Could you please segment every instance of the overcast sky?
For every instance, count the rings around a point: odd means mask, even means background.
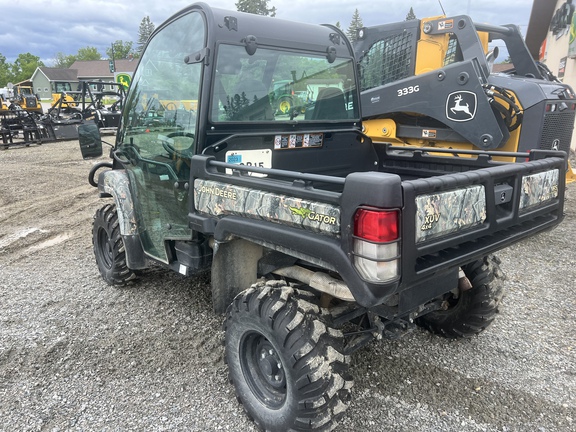
[[[52,66],[55,55],[60,52],[65,55],[76,54],[81,47],[96,47],[102,56],[106,59],[106,49],[116,40],[133,41],[136,46],[140,21],[146,16],[157,26],[173,14],[193,2],[182,0],[0,0],[0,53],[12,63],[20,53],[30,53],[39,57],[48,66]],[[404,20],[411,6],[418,18],[439,15],[443,13],[438,0],[271,0],[268,4],[277,8],[277,18],[318,24],[325,23],[335,24],[339,21],[344,31],[349,26],[354,10],[358,9],[364,25],[368,26]],[[518,24],[525,36],[533,0],[440,0],[447,15],[469,14],[475,22],[495,24]],[[211,6],[235,10],[235,0],[206,0]]]

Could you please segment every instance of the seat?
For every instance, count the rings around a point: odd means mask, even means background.
[[[345,102],[344,95],[341,89],[334,87],[330,87],[319,90],[317,99],[312,113],[311,120],[340,120],[348,118]]]

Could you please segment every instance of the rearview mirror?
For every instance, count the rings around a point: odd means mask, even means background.
[[[80,147],[83,159],[87,159],[100,157],[103,153],[101,136],[98,127],[95,123],[83,123],[78,128],[78,132]]]

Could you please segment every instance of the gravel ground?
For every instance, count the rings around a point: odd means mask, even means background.
[[[227,369],[223,361],[221,318],[211,312],[208,277],[188,279],[159,268],[148,270],[140,282],[122,290],[107,286],[99,276],[91,248],[91,218],[102,203],[85,179],[92,162],[82,161],[75,141],[11,149],[0,153],[0,421],[1,431],[123,430],[253,431],[226,379]],[[576,192],[574,184],[568,190],[565,222],[558,228],[500,252],[509,290],[499,317],[486,332],[470,340],[448,341],[418,329],[399,341],[376,342],[354,355],[351,370],[356,380],[351,405],[339,431],[576,431],[576,245]]]

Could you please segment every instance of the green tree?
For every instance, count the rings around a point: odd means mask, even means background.
[[[276,7],[268,8],[268,0],[239,0],[235,5],[238,11],[267,16],[275,17],[276,13]]]
[[[55,55],[55,61],[53,67],[58,68],[68,68],[76,61],[84,61],[101,60],[102,56],[95,47],[91,47],[87,46],[78,50],[77,54],[66,55],[66,54],[60,52]]]
[[[340,21],[337,21],[335,25],[335,27],[341,30],[342,30],[341,24]]]
[[[11,67],[11,71],[13,78],[15,82],[19,82],[27,80],[31,78],[33,74],[37,67],[43,67],[44,63],[40,59],[38,56],[35,56],[30,53],[23,53],[25,54],[20,54]]]
[[[138,34],[138,39],[136,51],[138,58],[141,54],[147,41],[155,29],[155,26],[150,19],[149,16],[145,16],[142,20],[139,27]]]
[[[6,57],[4,57],[1,53],[0,55],[0,87],[4,87],[6,86],[8,82],[13,82],[12,74],[10,64],[6,62]]]
[[[113,43],[111,47],[106,50],[106,54],[109,59],[116,59],[114,60],[123,59],[127,59],[133,57],[135,53],[132,47],[134,42],[128,41],[117,40],[117,41]]]
[[[60,52],[55,55],[55,60],[54,65],[53,67],[57,68],[61,68],[65,69],[70,67],[77,59],[77,55],[66,55]]]
[[[360,28],[364,27],[358,9],[355,9],[351,22],[346,32],[346,34],[348,38],[351,42],[355,41],[357,37],[357,32]]]
[[[87,47],[79,49],[77,54],[76,56],[76,60],[80,61],[84,61],[101,60],[102,58],[101,54],[98,52],[97,48],[87,46]]]
[[[407,15],[406,16],[405,21],[414,20],[418,19],[417,18],[414,12],[412,7],[410,7],[410,9]]]

